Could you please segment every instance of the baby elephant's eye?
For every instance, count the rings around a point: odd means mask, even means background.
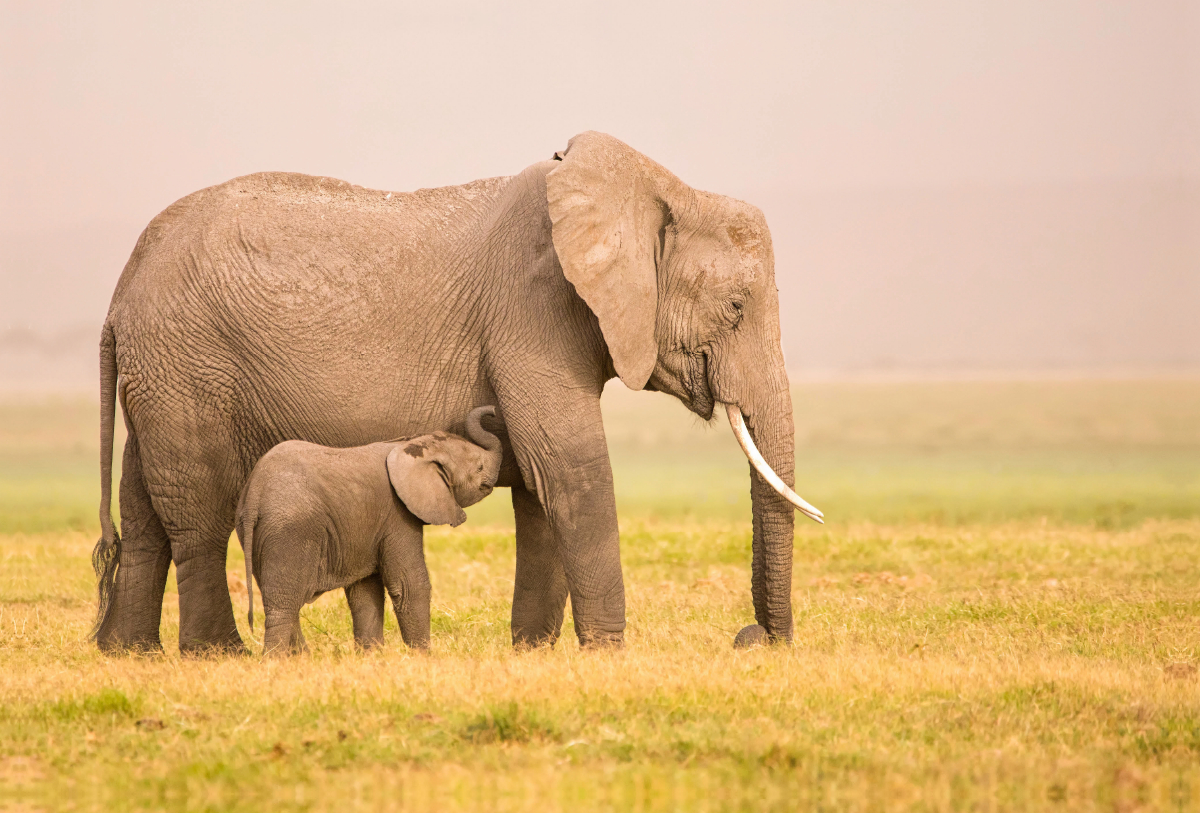
[[[482,463],[480,463],[477,469],[477,472],[481,472],[485,469]]]

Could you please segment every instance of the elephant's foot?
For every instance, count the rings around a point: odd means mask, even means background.
[[[355,645],[357,649],[365,653],[382,649],[385,643],[382,633],[378,636],[372,635],[361,635],[355,632],[354,639]]]
[[[561,634],[567,595],[565,580],[561,578],[547,589],[515,589],[511,623],[512,643],[515,650],[523,651],[546,647],[553,648]]]
[[[513,648],[518,651],[527,651],[540,648],[553,648],[560,636],[563,617],[562,603],[560,602],[556,611],[552,608],[546,612],[518,612],[521,608],[514,606],[512,623],[511,627]]]
[[[114,603],[94,638],[100,651],[107,655],[138,655],[161,654],[163,650],[159,632],[159,619],[157,615],[151,618],[123,612],[121,607]]]
[[[199,642],[194,640],[180,641],[180,652],[183,657],[194,659],[221,658],[235,656],[247,656],[251,654],[249,649],[245,645],[235,631],[232,637],[220,642]]]
[[[512,642],[513,649],[518,652],[527,652],[539,649],[553,649],[557,641],[558,635],[537,637],[522,635],[514,631]]]
[[[765,628],[758,624],[753,624],[747,626],[740,630],[734,640],[733,645],[734,649],[747,649],[768,644],[770,639]]]
[[[114,634],[106,634],[104,628],[96,635],[96,643],[101,652],[108,656],[131,655],[159,655],[163,653],[163,647],[157,633],[153,637],[123,638]]]
[[[263,655],[267,657],[282,657],[303,654],[309,650],[301,629],[298,607],[281,610],[275,607],[270,606],[268,601],[264,601],[264,634]]]
[[[619,582],[606,596],[595,598],[582,597],[573,591],[570,596],[575,629],[581,648],[588,649],[610,649],[622,647],[624,643],[625,617],[623,584]]]
[[[577,632],[582,650],[605,650],[620,649],[624,647],[624,635],[622,631],[613,633],[607,632]]]
[[[114,580],[112,596],[106,614],[95,635],[95,640],[99,649],[106,654],[157,654],[163,651],[160,636],[160,627],[163,593],[170,562],[169,556],[165,550],[160,553],[142,553],[126,547],[121,554],[121,561]]]
[[[763,626],[759,624],[753,624],[745,627],[736,635],[733,644],[734,649],[748,649],[760,646],[771,645],[784,645],[789,647],[792,643],[791,636],[779,636],[773,635]]]

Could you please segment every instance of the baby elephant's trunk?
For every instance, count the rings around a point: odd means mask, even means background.
[[[502,458],[502,447],[499,438],[482,427],[481,418],[486,415],[495,418],[497,413],[494,406],[486,406],[474,409],[467,417],[466,426],[468,435],[471,441],[482,447],[490,453],[489,464],[486,474],[485,483],[490,486],[494,486],[498,476]]]

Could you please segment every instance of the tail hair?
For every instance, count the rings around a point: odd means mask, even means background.
[[[92,555],[92,565],[98,581],[98,596],[97,615],[89,634],[90,638],[95,639],[106,618],[110,606],[120,557],[121,543],[120,537],[114,532],[113,539],[106,539],[102,536],[97,542]]]

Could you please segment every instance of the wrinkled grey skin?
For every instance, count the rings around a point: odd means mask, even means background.
[[[739,405],[759,451],[789,486],[794,468],[792,409],[779,338],[779,312],[770,235],[760,210],[740,201],[690,188],[659,165],[609,135],[588,132],[573,138],[566,152],[512,176],[411,193],[384,193],[330,179],[288,174],[248,175],[185,197],[155,218],[141,237],[116,289],[101,340],[103,534],[94,554],[102,594],[95,639],[104,651],[158,649],[163,588],[171,561],[178,570],[181,650],[241,649],[225,577],[226,548],[239,490],[258,458],[287,438],[341,447],[436,431],[461,431],[461,416],[479,405],[497,405],[507,427],[499,485],[512,487],[517,552],[511,628],[515,646],[554,644],[569,595],[577,634],[583,646],[621,643],[626,613],[613,486],[600,409],[601,388],[616,374],[629,388],[665,391],[707,420],[717,401]],[[793,509],[752,470],[754,614],[772,640],[790,640]],[[119,397],[129,426],[120,493],[123,539],[118,541],[109,510],[113,406]]]
[[[462,508],[475,504],[493,491],[501,463],[500,440],[480,427],[480,417],[495,410],[488,406],[471,412],[466,429],[476,444],[446,432],[344,449],[321,446],[302,441],[287,441],[274,447],[255,465],[242,492],[237,511],[237,532],[245,551],[250,623],[253,628],[253,574],[258,577],[265,613],[264,653],[297,652],[306,649],[299,618],[300,608],[328,590],[345,588],[357,643],[366,649],[383,644],[384,590],[390,595],[403,640],[410,648],[428,649],[430,638],[430,585],[423,552],[423,527],[427,524],[460,525],[466,518]]]

